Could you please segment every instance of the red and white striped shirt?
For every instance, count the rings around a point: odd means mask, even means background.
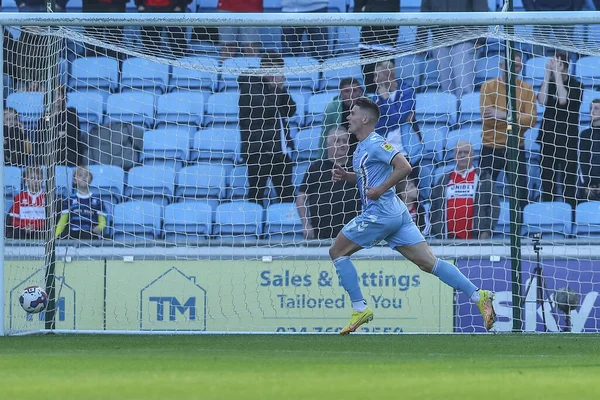
[[[447,230],[448,236],[452,236],[462,239],[471,239],[472,237],[475,200],[478,180],[477,172],[474,168],[461,174],[453,170],[445,192],[446,202],[446,212]]]
[[[27,191],[23,191],[15,197],[9,214],[12,218],[12,225],[16,228],[28,228],[32,230],[44,230],[45,228],[46,212],[45,214],[46,198],[45,193],[32,194]]]

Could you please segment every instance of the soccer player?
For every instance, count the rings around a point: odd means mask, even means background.
[[[407,177],[411,171],[411,166],[401,153],[373,131],[381,115],[377,104],[365,98],[357,99],[348,117],[348,130],[358,138],[359,144],[353,156],[353,168],[355,172],[348,172],[340,166],[334,167],[333,181],[343,180],[357,184],[362,202],[362,213],[347,224],[338,235],[329,251],[342,285],[349,295],[353,309],[350,322],[340,333],[349,334],[373,319],[373,313],[368,307],[360,289],[358,274],[349,256],[362,249],[372,247],[383,240],[425,272],[434,274],[444,283],[467,294],[477,305],[483,317],[485,326],[489,331],[495,320],[495,312],[493,306],[494,293],[487,290],[480,290],[453,265],[436,257],[413,221],[406,207],[396,195],[394,189],[397,183]]]
[[[101,238],[103,231],[106,226],[106,218],[101,200],[91,194],[89,186],[93,178],[92,174],[87,167],[80,166],[76,168],[73,179],[76,190],[76,194],[68,199],[64,204],[61,217],[57,225],[55,234],[56,238],[60,237],[68,226],[68,229],[66,236],[70,238],[84,240]]]

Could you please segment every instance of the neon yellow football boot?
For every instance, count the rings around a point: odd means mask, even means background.
[[[484,325],[487,330],[491,329],[494,323],[496,318],[496,314],[493,305],[494,293],[488,290],[480,290],[480,299],[477,303],[477,306],[484,320]]]
[[[342,335],[346,335],[357,330],[360,326],[373,320],[373,313],[368,307],[362,312],[354,311],[351,316],[351,319],[348,325],[341,330],[340,333]]]

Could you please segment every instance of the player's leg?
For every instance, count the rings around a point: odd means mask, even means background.
[[[342,329],[341,334],[348,334],[354,331],[364,324],[367,323],[373,319],[373,312],[368,308],[360,287],[358,275],[356,268],[349,257],[363,247],[351,240],[341,231],[336,238],[329,250],[329,255],[333,262],[341,284],[349,296],[352,303],[353,311],[349,324]],[[361,217],[357,217],[344,227],[345,231],[357,226],[356,220]]]

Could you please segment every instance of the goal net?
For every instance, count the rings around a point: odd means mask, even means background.
[[[192,27],[155,27],[58,26],[4,26],[4,203],[6,219],[4,265],[4,330],[9,334],[43,331],[149,333],[180,332],[337,332],[346,324],[353,305],[340,284],[328,252],[333,239],[367,201],[352,184],[331,181],[334,164],[352,170],[359,140],[348,130],[347,118],[355,100],[364,95],[377,103],[382,114],[375,131],[387,139],[383,150],[403,153],[414,170],[395,190],[436,255],[453,263],[479,287],[495,291],[496,330],[599,332],[600,168],[600,26],[592,24],[574,25],[567,12],[561,25],[516,25],[513,30],[481,20],[476,27],[418,19],[419,26],[378,26],[371,17],[353,26],[314,26],[295,14],[279,27],[220,23],[218,29],[196,21]],[[484,332],[483,321],[474,303],[373,237],[373,247],[353,256],[361,289],[376,318],[360,332]],[[28,315],[18,304],[21,291],[32,284],[45,288],[51,298],[46,312]]]

